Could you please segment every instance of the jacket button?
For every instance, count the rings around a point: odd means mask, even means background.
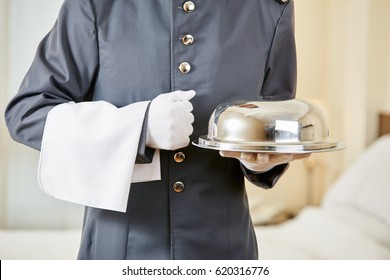
[[[179,71],[184,74],[186,74],[190,72],[191,71],[191,67],[190,63],[186,62],[181,62],[178,68],[179,68]]]
[[[181,40],[183,44],[189,46],[187,45],[192,45],[194,40],[194,37],[192,35],[188,34],[184,35],[181,39]]]
[[[174,183],[173,186],[173,190],[177,193],[179,193],[183,191],[185,187],[185,186],[182,182],[178,181]]]
[[[195,9],[195,4],[191,1],[186,1],[183,5],[183,9],[185,12],[190,13],[194,11]]]
[[[175,152],[174,158],[175,162],[180,163],[184,161],[185,159],[185,154],[182,152],[177,152],[176,154]]]

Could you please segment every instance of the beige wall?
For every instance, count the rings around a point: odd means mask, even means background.
[[[8,87],[8,76],[7,72],[8,68],[8,56],[7,58],[8,51],[8,42],[6,38],[8,38],[8,1],[4,0],[0,0],[0,39],[1,37],[0,46],[0,112],[3,112],[5,104],[8,99],[5,93]],[[8,138],[3,136],[7,134],[5,124],[2,120],[0,123],[0,227],[3,227],[5,224],[5,216],[7,200],[6,199],[6,188],[4,187],[6,183],[7,165],[7,146]]]
[[[390,37],[390,0],[295,0],[296,12],[296,31],[299,65],[298,96],[324,100],[329,108],[331,127],[331,134],[347,142],[349,148],[344,155],[345,159],[342,162],[342,169],[351,162],[364,147],[375,139],[377,134],[376,118],[380,109],[385,107],[384,102],[389,94],[389,79],[390,53],[389,49]]]
[[[255,191],[271,199],[284,201],[291,207],[301,207],[307,202],[318,204],[327,188],[352,161],[377,137],[378,125],[377,118],[380,111],[390,111],[390,52],[390,0],[295,0],[297,53],[298,57],[298,88],[297,97],[305,99],[313,99],[320,102],[328,115],[331,137],[341,140],[349,146],[345,151],[313,155],[309,160],[294,163],[273,191]]]

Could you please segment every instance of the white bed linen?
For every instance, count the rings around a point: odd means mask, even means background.
[[[374,218],[390,227],[390,138],[390,134],[378,139],[365,150],[352,165],[348,167],[328,191],[321,204],[327,207],[336,207],[340,206],[353,208],[372,216]]]
[[[362,259],[369,260],[390,259],[390,228],[358,210],[340,207],[338,208],[323,208],[307,207],[295,218],[285,223],[273,226],[258,226],[255,228],[257,237],[258,238],[260,259],[276,260],[277,259],[293,259],[306,260],[310,259],[335,260],[341,260],[346,259],[353,260]]]
[[[0,259],[3,260],[75,260],[77,256],[81,234],[81,230],[74,230],[0,230]]]

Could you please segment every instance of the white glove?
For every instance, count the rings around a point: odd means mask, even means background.
[[[146,143],[147,146],[157,149],[174,150],[188,146],[190,139],[189,137],[193,131],[192,123],[194,122],[194,117],[192,113],[193,107],[189,100],[195,96],[196,92],[192,90],[188,91],[178,91],[162,94],[161,94],[152,100],[149,111],[148,120]]]
[[[294,160],[305,158],[310,156],[310,153],[297,154],[293,154],[261,153],[237,152],[228,151],[220,151],[220,155],[224,157],[229,157],[238,159],[246,168],[252,171],[257,172],[264,172],[268,171],[274,167],[278,165],[285,164],[290,162]]]

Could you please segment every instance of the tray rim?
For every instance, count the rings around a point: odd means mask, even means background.
[[[192,141],[192,145],[201,148],[224,151],[250,152],[261,153],[289,153],[293,154],[308,153],[315,153],[336,151],[341,150],[346,148],[346,145],[338,141],[332,140],[325,141],[309,142],[305,144],[301,143],[283,143],[263,142],[259,142],[259,144],[254,145],[254,143],[245,144],[241,144],[229,142],[223,142],[210,139],[206,136],[201,136],[196,140]]]

